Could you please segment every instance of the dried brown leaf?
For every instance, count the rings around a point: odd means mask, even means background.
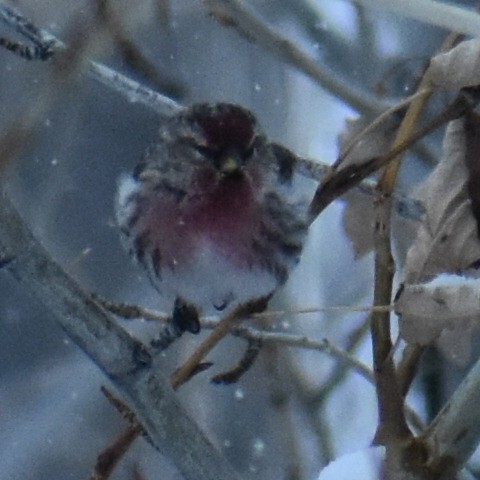
[[[351,242],[354,251],[355,259],[359,259],[370,252],[374,250],[374,196],[373,194],[358,190],[351,190],[343,197],[346,202],[345,208],[342,215],[342,224],[346,234]],[[394,246],[395,259],[398,265],[403,265],[406,257],[406,253],[412,242],[412,239],[415,233],[418,221],[414,220],[410,217],[398,214],[398,209],[396,208],[392,217],[392,239]]]
[[[426,282],[438,274],[446,272],[463,272],[480,259],[480,242],[477,236],[477,226],[473,215],[467,187],[468,175],[465,159],[465,133],[463,120],[457,120],[449,124],[445,138],[442,160],[421,188],[419,196],[425,207],[426,213],[417,232],[417,236],[408,252],[404,273],[404,282],[408,284]]]
[[[435,280],[426,284],[407,285],[396,303],[396,311],[402,316],[401,329],[401,334],[407,341],[424,345],[436,342],[439,348],[447,358],[456,363],[462,365],[466,364],[470,358],[472,333],[480,329],[480,312],[478,306],[480,302],[480,282],[462,277],[450,276],[444,276],[442,280]]]
[[[348,149],[352,148],[341,164],[340,170],[348,166],[358,165],[372,158],[381,157],[387,153],[392,143],[399,124],[398,115],[391,115],[383,122],[365,134],[361,133],[371,124],[364,116],[356,119],[347,119],[345,127],[338,137],[339,157]],[[350,194],[343,215],[343,224],[346,233],[352,244],[356,258],[360,258],[373,249],[373,197],[358,193]]]
[[[355,260],[361,258],[372,250],[374,245],[373,228],[373,196],[369,196],[360,194],[349,195],[347,204],[343,212],[342,221],[344,229],[352,244],[355,256]]]
[[[361,134],[370,123],[363,117],[353,120],[347,120],[345,127],[338,139],[341,158],[346,149],[352,149],[341,163],[340,170],[349,165],[358,165],[372,158],[381,157],[387,154],[393,142],[404,111],[400,110],[386,118],[372,129],[365,134]],[[356,258],[360,258],[374,249],[373,238],[374,217],[373,206],[373,195],[361,191],[351,190],[344,197],[347,203],[343,213],[343,227],[352,244]],[[415,223],[409,219],[401,219],[398,215],[394,215],[392,227],[395,246],[401,250],[400,259],[402,265],[405,258],[405,252],[410,244]]]
[[[447,357],[457,363],[466,363],[470,354],[470,343],[472,332],[480,326],[480,317],[478,308],[480,296],[478,287],[472,287],[465,278],[460,277],[461,281],[455,285],[440,285],[435,281],[427,284],[431,279],[444,273],[459,273],[468,272],[471,267],[478,264],[480,257],[480,242],[477,235],[477,227],[468,190],[469,177],[466,162],[468,138],[465,128],[465,121],[461,119],[449,123],[445,137],[442,160],[422,186],[420,192],[426,211],[425,216],[418,229],[416,237],[408,252],[404,273],[405,288],[396,304],[396,310],[401,315],[400,324],[401,333],[407,342],[426,344],[435,342]]]
[[[437,55],[432,59],[430,67],[431,81],[438,86],[445,88],[451,88],[458,89],[469,86],[480,85],[480,39],[474,39],[472,40],[464,41],[448,52]]]
[[[351,150],[341,163],[342,167],[360,164],[372,158],[384,156],[388,152],[393,141],[401,119],[399,112],[389,116],[374,128],[363,134],[362,133],[372,123],[364,115],[355,119],[347,119],[344,129],[338,136],[339,157],[342,157],[345,151],[351,148]]]

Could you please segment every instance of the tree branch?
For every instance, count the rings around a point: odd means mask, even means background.
[[[20,286],[40,300],[68,335],[112,381],[118,389],[129,401],[156,447],[173,462],[186,479],[195,480],[199,478],[213,480],[239,478],[228,463],[214,448],[177,400],[167,378],[162,374],[145,347],[126,332],[75,283],[49,256],[28,230],[6,195],[2,191],[0,205],[0,255],[4,266],[18,282]]]
[[[311,57],[294,43],[268,26],[243,2],[239,0],[204,0],[208,8],[214,15],[224,20],[224,24],[235,27],[244,35],[253,40],[267,50],[278,56],[288,63],[294,66],[312,78],[322,87],[347,103],[358,111],[374,116],[387,108],[387,104],[378,100],[375,96],[367,92],[362,92],[343,80],[326,67],[319,64],[318,60]],[[225,17],[231,20],[225,23]]]
[[[474,11],[432,0],[353,0],[357,3],[373,8],[390,11],[431,25],[435,25],[444,28],[453,32],[458,32],[478,37],[480,34],[480,16]]]
[[[161,115],[170,115],[176,112],[182,108],[178,103],[167,97],[150,89],[106,66],[96,62],[88,61],[88,72],[92,78],[112,89],[120,93],[131,102],[139,102],[147,106]],[[7,6],[2,2],[0,2],[0,17],[5,23],[30,40],[36,45],[42,45],[47,46],[53,53],[65,50],[66,46],[63,42],[48,32],[38,28],[22,15],[12,8]]]

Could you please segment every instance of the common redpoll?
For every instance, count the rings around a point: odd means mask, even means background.
[[[293,185],[295,156],[284,147],[269,142],[259,128],[253,114],[240,106],[224,103],[194,105],[167,119],[160,128],[160,141],[152,146],[130,176],[123,176],[118,190],[116,215],[124,243],[132,255],[147,271],[151,281],[174,312],[174,320],[184,324],[183,330],[198,331],[198,313],[209,314],[221,311],[226,312],[247,302],[267,300],[276,289],[285,282],[291,269],[299,260],[307,230],[307,203]]]

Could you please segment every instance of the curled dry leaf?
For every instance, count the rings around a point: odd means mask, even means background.
[[[344,130],[339,135],[338,142],[340,157],[347,149],[351,150],[342,162],[340,168],[353,165],[358,165],[372,158],[383,156],[387,153],[392,143],[401,119],[400,115],[395,114],[389,117],[366,134],[361,135],[370,123],[364,116],[356,119],[347,119]],[[343,214],[343,225],[346,233],[352,244],[356,258],[360,258],[373,249],[373,197],[359,192],[350,192],[346,199],[347,204]]]
[[[425,206],[425,215],[417,231],[417,236],[408,252],[404,272],[404,284],[410,284],[428,281],[438,274],[446,272],[456,273],[465,271],[480,259],[480,242],[477,236],[477,227],[472,211],[468,190],[468,171],[465,163],[466,147],[466,138],[463,119],[449,123],[445,137],[442,160],[419,190],[419,198]]]
[[[473,213],[468,189],[469,177],[466,163],[467,139],[463,118],[450,123],[446,132],[442,160],[421,188],[420,193],[426,211],[425,216],[417,231],[417,235],[408,252],[404,272],[404,281],[405,289],[396,304],[396,310],[401,315],[400,326],[402,336],[409,342],[426,344],[436,341],[446,355],[457,362],[465,362],[472,329],[478,325],[477,316],[474,311],[466,311],[467,306],[462,304],[472,292],[466,291],[459,284],[439,291],[436,284],[425,284],[441,273],[459,273],[466,272],[473,266],[477,265],[480,258],[480,242],[477,235],[477,226]]]
[[[371,121],[364,116],[353,119],[347,119],[345,127],[338,137],[339,157],[343,156],[345,152],[348,148],[349,152],[341,163],[342,167],[353,165],[357,165],[372,158],[383,156],[388,152],[400,123],[402,116],[398,111],[388,117],[374,128],[363,134],[362,133],[370,125]]]
[[[351,189],[344,197],[346,204],[342,217],[342,224],[346,234],[351,242],[354,253],[356,259],[360,259],[374,249],[374,196],[371,191],[367,192],[360,189]],[[424,208],[408,197],[408,203],[400,203],[401,200],[407,198],[399,195],[395,200],[395,210],[392,219],[392,240],[394,244],[395,259],[397,264],[403,266],[406,257],[406,253],[411,244],[413,237],[415,233],[420,213]],[[408,211],[408,207],[415,205],[415,210]]]
[[[374,222],[373,196],[363,194],[360,192],[351,192],[348,196],[346,205],[342,215],[342,222],[345,232],[351,243],[354,251],[355,259],[361,258],[368,253],[373,250],[374,244],[374,238],[373,234]]]
[[[340,154],[341,156],[348,148],[350,151],[341,164],[340,169],[350,165],[360,165],[371,158],[380,157],[387,154],[393,142],[402,117],[401,111],[399,111],[384,120],[366,134],[361,134],[370,123],[363,117],[353,120],[347,120],[345,127],[338,139]],[[343,214],[342,221],[345,232],[351,243],[357,260],[374,249],[374,210],[373,205],[374,197],[373,188],[369,192],[361,188],[351,190],[344,195],[346,205]],[[404,260],[406,251],[411,242],[412,234],[417,222],[411,218],[419,219],[417,215],[412,214],[413,208],[410,212],[406,204],[417,207],[417,203],[408,197],[407,202],[400,202],[407,198],[398,194],[395,200],[395,210],[398,214],[393,216],[392,230],[396,248],[401,252],[400,257]]]
[[[476,280],[469,280],[463,277],[453,276],[443,276],[442,281],[437,280],[424,284],[407,285],[396,304],[396,310],[402,317],[402,335],[407,339],[422,344],[428,344],[436,341],[438,346],[448,359],[457,364],[463,365],[467,363],[470,357],[471,349],[470,345],[472,334],[480,328],[480,312],[478,307],[480,303],[480,282]]]
[[[431,61],[430,68],[431,81],[436,85],[443,88],[450,88],[459,89],[464,87],[480,85],[480,39],[474,39],[472,40],[464,41],[449,51],[435,56]]]

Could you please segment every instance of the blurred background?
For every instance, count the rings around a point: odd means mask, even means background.
[[[338,139],[349,118],[373,119],[379,105],[389,106],[413,91],[430,56],[436,52],[448,32],[397,16],[337,0],[260,0],[245,2],[263,23],[299,47],[341,85],[365,102],[355,106],[336,89],[322,84],[240,32],[228,19],[211,16],[205,2],[157,0],[119,1],[19,0],[9,2],[36,24],[70,43],[77,33],[103,16],[111,40],[93,46],[87,55],[186,105],[205,100],[237,102],[251,109],[271,139],[279,141],[300,155],[329,164],[338,156]],[[7,173],[7,189],[29,227],[50,253],[87,291],[99,293],[108,299],[162,309],[156,292],[122,249],[114,222],[113,206],[118,177],[132,169],[150,142],[155,141],[160,120],[153,110],[127,99],[82,73],[68,89],[54,83],[49,62],[28,61],[0,48],[0,126],[2,134],[33,108],[47,91],[56,93],[37,126],[31,144]],[[333,459],[369,447],[376,429],[376,403],[374,388],[355,372],[347,371],[325,353],[270,346],[236,386],[216,386],[209,383],[210,371],[197,376],[179,391],[179,396],[208,435],[244,478],[302,480],[317,478],[321,468]],[[29,297],[4,271],[0,271],[0,467],[4,479],[88,479],[99,453],[120,434],[127,425],[100,392],[100,386],[108,383],[99,370],[65,335],[40,304]],[[364,305],[371,303],[373,276],[372,254],[358,252],[345,232],[343,214],[347,204],[340,201],[329,207],[313,225],[301,262],[282,291],[273,300],[271,309]],[[333,312],[283,316],[274,323],[280,331],[305,334],[314,339],[326,338],[370,364],[370,342],[364,327],[367,313]],[[433,351],[431,364],[411,399],[420,415],[432,415],[461,375],[461,369],[443,364]],[[180,479],[174,467],[140,438],[118,467],[111,479]],[[405,164],[400,186],[407,194],[429,172],[439,155],[441,135],[431,136]],[[246,345],[239,339],[227,339],[210,356],[215,374],[235,364]],[[172,372],[201,339],[187,335],[165,353],[165,373]],[[118,320],[141,337],[154,333],[155,325]],[[368,234],[371,219],[367,207],[353,214]],[[0,36],[24,41],[10,26],[0,25]],[[400,264],[409,240],[398,242]],[[437,98],[433,104],[443,105],[445,98]]]

